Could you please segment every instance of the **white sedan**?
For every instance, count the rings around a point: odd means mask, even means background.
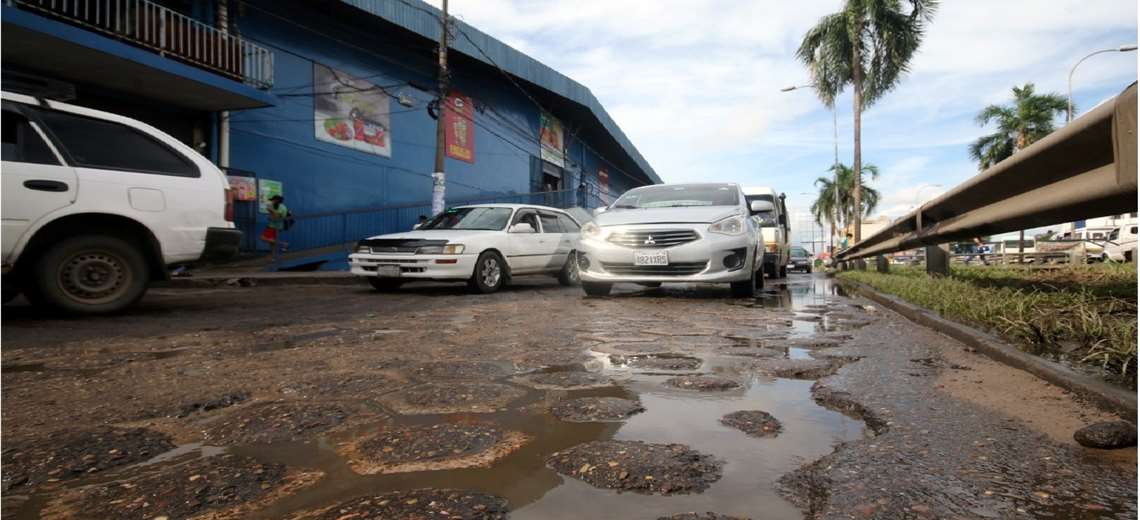
[[[466,281],[472,290],[482,293],[496,292],[514,276],[540,274],[557,276],[562,285],[578,284],[578,268],[575,259],[578,248],[580,226],[579,221],[563,210],[542,206],[507,204],[484,204],[450,208],[413,231],[372,237],[359,242],[355,253],[349,256],[351,273],[365,277],[376,290],[393,290],[406,282],[415,280]]]

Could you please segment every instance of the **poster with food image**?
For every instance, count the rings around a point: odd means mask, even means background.
[[[447,97],[443,114],[444,120],[446,153],[448,157],[471,163],[475,163],[474,156],[474,107],[472,99],[452,89]]]
[[[265,179],[258,179],[259,199],[259,209],[261,213],[268,213],[267,207],[271,204],[270,199],[277,195],[283,196],[283,185],[281,181]]]
[[[549,114],[540,113],[540,132],[539,136],[540,144],[540,155],[541,159],[560,167],[564,167],[564,149],[563,128],[561,122]]]
[[[256,195],[257,191],[255,185],[256,179],[251,177],[235,176],[227,176],[229,186],[234,195],[234,201],[253,201],[257,199]]]
[[[354,78],[348,74],[315,62],[313,69],[314,110],[315,133],[318,140],[351,148],[368,153],[391,158],[391,147],[389,109],[389,97],[386,93],[371,82]]]

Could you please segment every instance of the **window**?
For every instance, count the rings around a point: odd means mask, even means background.
[[[1100,232],[1097,232],[1092,234],[1092,238],[1097,240],[1102,239],[1104,238],[1104,234]]]
[[[1138,227],[1136,226],[1132,226],[1130,229],[1130,234],[1132,235],[1136,235],[1138,230]]]
[[[1119,237],[1119,229],[1113,229],[1109,234],[1107,239],[1110,241],[1114,241],[1118,239]]]
[[[526,224],[530,224],[536,233],[539,232],[540,228],[538,222],[538,216],[536,212],[532,210],[520,210],[517,214],[512,224],[512,228],[516,224],[524,223]]]
[[[502,230],[510,216],[511,212],[509,208],[463,207],[449,209],[439,214],[419,228],[419,230],[435,230],[456,229],[479,230]]]
[[[563,231],[561,225],[559,224],[557,216],[553,214],[541,213],[540,217],[542,225],[543,233],[562,233]]]
[[[617,209],[634,209],[703,206],[733,206],[739,204],[739,190],[733,185],[721,185],[705,184],[703,185],[657,185],[634,189],[621,196],[612,208]]]
[[[581,229],[578,225],[573,219],[566,215],[558,214],[558,219],[564,233],[576,233]]]
[[[2,156],[1,160],[7,162],[15,162],[50,165],[59,165],[59,161],[43,139],[36,131],[25,116],[17,112],[9,110],[3,110],[2,119]]]
[[[190,160],[159,141],[135,129],[122,124],[55,111],[39,110],[39,115],[55,138],[61,143],[71,161],[77,166],[185,177],[200,177],[198,169]]]

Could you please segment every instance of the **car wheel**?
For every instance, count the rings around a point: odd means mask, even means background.
[[[368,280],[369,284],[376,290],[382,292],[388,292],[397,290],[405,283],[401,280],[393,278],[369,277]]]
[[[574,286],[580,284],[580,276],[577,259],[577,252],[571,252],[566,261],[558,276],[559,283],[564,286]]]
[[[733,297],[740,298],[754,298],[759,290],[763,285],[763,273],[760,271],[754,271],[749,280],[734,282],[730,284]]]
[[[62,240],[47,250],[35,263],[32,288],[28,293],[37,302],[68,313],[81,314],[102,314],[116,312],[138,301],[146,291],[150,275],[147,262],[135,246],[121,239],[105,235],[81,235]]]
[[[485,294],[497,292],[504,284],[507,276],[506,264],[500,255],[492,251],[483,253],[478,257],[473,274],[467,285],[474,291]]]
[[[612,287],[612,283],[592,282],[587,282],[583,281],[581,285],[585,293],[590,296],[607,296],[611,291]]]
[[[2,298],[2,303],[6,304],[17,298],[21,292],[19,287],[12,281],[12,275],[7,275],[0,279],[4,280],[0,283]]]

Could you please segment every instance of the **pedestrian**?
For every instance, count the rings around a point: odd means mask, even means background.
[[[850,240],[853,238],[853,234],[847,233],[844,237],[841,242],[841,250],[847,250],[850,244]]]
[[[984,265],[988,266],[989,265],[985,254],[988,248],[985,244],[980,237],[974,237],[973,242],[978,256]]]
[[[588,190],[586,182],[583,180],[581,180],[577,190],[577,207],[588,208],[587,202]]]
[[[284,241],[280,235],[284,231],[289,227],[288,224],[292,217],[291,213],[284,203],[284,197],[281,195],[274,195],[269,199],[270,203],[267,207],[268,219],[268,223],[266,228],[261,235],[260,239],[270,245],[271,249],[271,255],[274,265],[278,262],[280,254],[287,251],[288,243]]]

